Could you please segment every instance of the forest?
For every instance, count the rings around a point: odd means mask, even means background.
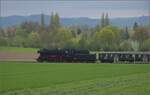
[[[125,26],[123,28],[112,25],[108,15],[108,13],[102,14],[100,18],[99,23],[96,27],[90,28],[92,27],[84,26],[74,25],[66,27],[61,25],[60,22],[60,17],[58,13],[51,13],[49,24],[50,25],[45,25],[45,21],[44,14],[41,14],[40,22],[26,21],[17,26],[13,26],[5,28],[0,28],[0,46],[17,47],[30,47],[34,48],[61,49],[87,49],[93,51],[150,51],[150,25],[140,25],[139,23],[135,22],[133,25],[133,27],[129,27]]]

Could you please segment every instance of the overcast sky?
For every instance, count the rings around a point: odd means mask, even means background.
[[[150,0],[119,0],[113,1],[115,0],[110,0],[104,1],[106,0],[96,1],[88,1],[84,0],[80,1],[79,0],[75,1],[70,1],[66,0],[62,1],[55,0],[57,1],[47,0],[42,1],[38,0],[30,0],[32,1],[26,0],[0,0],[1,7],[0,12],[1,13],[0,15],[3,16],[19,15],[24,16],[28,15],[39,14],[43,13],[49,15],[52,13],[50,12],[56,12],[62,17],[83,17],[96,18],[100,18],[100,17],[103,12],[107,12],[109,15],[109,17],[128,17],[150,15]]]

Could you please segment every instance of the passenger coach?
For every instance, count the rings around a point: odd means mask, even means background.
[[[150,52],[100,52],[99,55],[99,60],[102,62],[110,62],[108,63],[117,62],[123,62],[138,63],[149,63],[150,61]]]

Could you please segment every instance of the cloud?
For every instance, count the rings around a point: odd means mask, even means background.
[[[104,12],[108,12],[111,16],[112,17],[120,17],[124,16],[125,17],[134,16],[149,15],[150,1],[150,0],[140,0],[142,1],[136,0],[138,1],[134,0],[128,1],[130,0],[118,1],[119,0],[113,1],[109,1],[111,0],[105,1],[66,1],[37,1],[39,0],[31,1],[23,1],[25,0],[19,1],[7,1],[2,0],[1,5],[1,16],[20,15],[28,15],[44,13],[45,14],[50,14],[52,11],[57,12],[63,17],[85,17],[96,18],[100,17],[101,13]]]

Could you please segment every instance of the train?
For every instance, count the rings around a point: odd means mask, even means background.
[[[48,49],[41,49],[37,52],[39,53],[39,57],[37,59],[38,62],[67,62],[76,63],[78,62],[83,63],[81,62],[88,63],[95,63],[99,62],[104,63],[150,63],[150,52],[100,52],[90,53],[90,51],[85,49],[50,49],[52,50]]]

